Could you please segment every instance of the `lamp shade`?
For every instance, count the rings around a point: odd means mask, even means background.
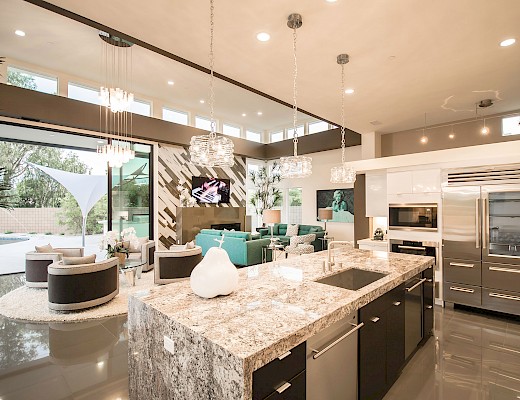
[[[276,223],[280,223],[281,219],[281,210],[264,210],[262,215],[263,219],[263,222],[267,224]]]
[[[333,209],[321,208],[319,209],[318,210],[318,219],[321,220],[332,220],[333,218]]]

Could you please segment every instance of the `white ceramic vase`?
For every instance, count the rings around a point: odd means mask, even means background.
[[[212,298],[221,295],[228,295],[238,288],[238,272],[235,266],[231,262],[227,253],[224,249],[214,247],[209,249],[202,261],[193,269],[190,278],[190,284],[194,293],[203,298]]]

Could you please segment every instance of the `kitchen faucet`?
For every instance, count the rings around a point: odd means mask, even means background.
[[[325,267],[326,269],[328,265],[328,270],[332,272],[332,266],[336,263],[332,260],[331,262],[331,252],[335,244],[336,245],[350,245],[354,246],[352,241],[332,241],[328,243],[327,254],[327,264]]]

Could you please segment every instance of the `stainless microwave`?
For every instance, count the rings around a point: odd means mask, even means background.
[[[414,204],[389,204],[389,229],[398,230],[412,230],[433,231],[437,231],[437,204],[433,203],[418,203]]]

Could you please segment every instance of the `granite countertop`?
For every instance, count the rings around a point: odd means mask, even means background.
[[[357,243],[364,242],[377,243],[381,243],[388,244],[388,239],[380,240],[376,240],[372,238],[363,238],[365,239],[361,239],[357,240]]]
[[[403,254],[366,251],[343,246],[333,250],[336,263],[342,263],[342,268],[333,267],[333,272],[323,272],[323,264],[328,254],[324,251],[244,268],[239,271],[239,289],[228,296],[206,299],[200,298],[191,291],[189,279],[134,294],[134,298],[164,315],[167,320],[173,320],[200,335],[244,361],[245,370],[251,372],[261,367],[323,329],[380,296],[435,263],[434,258]],[[313,281],[353,267],[387,273],[385,277],[356,291],[334,287]]]

